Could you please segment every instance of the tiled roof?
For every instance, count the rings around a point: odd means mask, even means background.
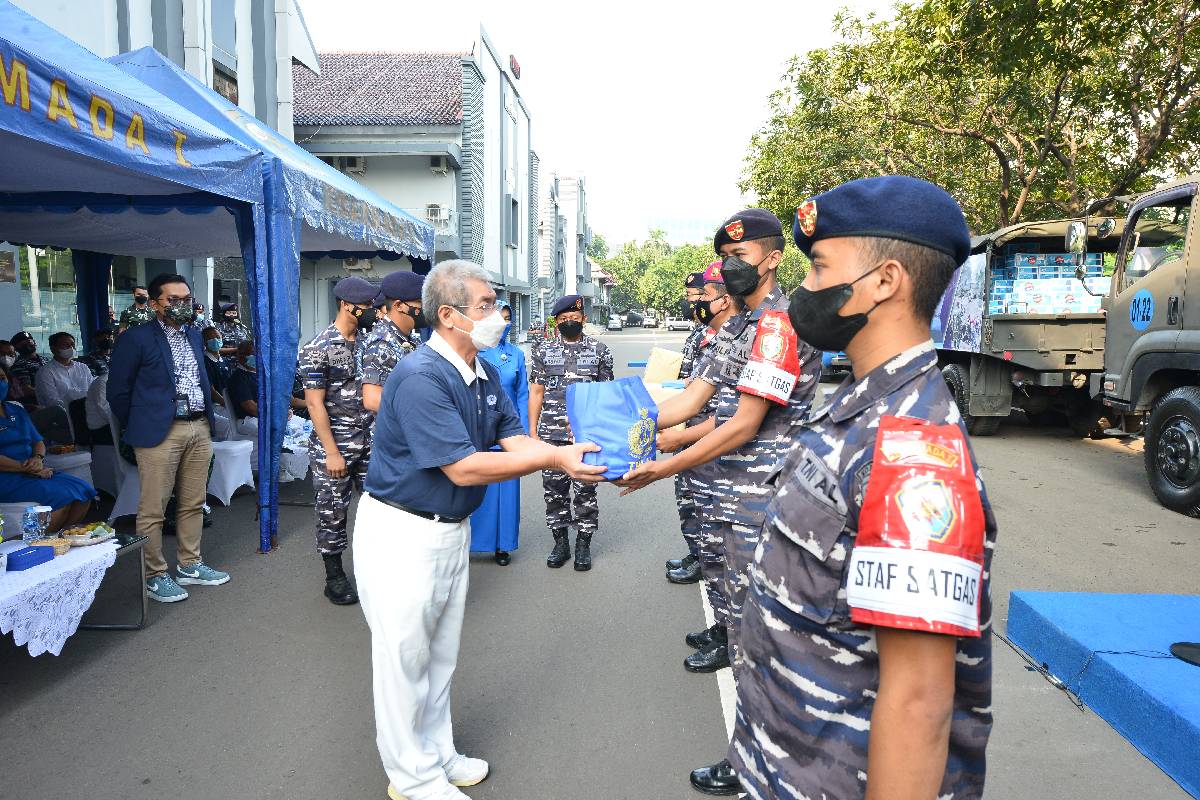
[[[294,125],[457,125],[462,123],[462,53],[320,53],[321,75],[315,74],[304,66],[293,64]]]

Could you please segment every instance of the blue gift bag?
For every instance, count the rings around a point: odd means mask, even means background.
[[[628,377],[613,381],[569,384],[566,390],[567,413],[575,443],[592,442],[601,447],[601,452],[585,453],[584,462],[590,465],[602,465],[607,467],[604,480],[616,480],[633,468],[655,459],[658,409],[639,377]]]

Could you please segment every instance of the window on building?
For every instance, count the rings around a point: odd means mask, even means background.
[[[510,195],[510,205],[507,237],[508,235],[507,244],[515,247],[519,247],[520,235],[520,222],[519,203],[518,199]]]
[[[66,331],[81,341],[76,301],[75,274],[71,251],[23,247],[19,252],[19,274],[22,308],[21,329],[28,331],[35,339],[41,352],[49,352],[48,338],[55,332]],[[16,331],[3,331],[5,337]]]
[[[213,89],[219,94],[234,104],[238,104],[238,85],[236,76],[231,73],[227,70],[214,59],[213,84]]]

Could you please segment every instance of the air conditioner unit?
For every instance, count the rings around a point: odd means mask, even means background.
[[[360,259],[353,257],[343,259],[344,268],[348,271],[368,271],[372,269],[372,263],[370,259]]]
[[[355,175],[364,175],[366,171],[366,159],[362,156],[346,156],[342,158],[342,170],[348,174]]]
[[[443,175],[447,175],[449,170],[448,160],[447,157],[443,155],[444,156],[432,156],[430,159],[430,169],[433,174]]]
[[[447,207],[442,206],[438,204],[429,204],[426,208],[426,214],[428,221],[436,223],[443,223],[449,221],[450,211]]]

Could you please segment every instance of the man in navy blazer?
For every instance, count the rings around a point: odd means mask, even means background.
[[[144,550],[147,577],[146,590],[150,599],[167,603],[187,599],[188,593],[181,585],[218,585],[228,582],[229,576],[204,564],[200,548],[208,472],[211,455],[211,428],[213,421],[211,389],[203,361],[201,333],[190,324],[194,316],[192,292],[184,276],[159,275],[149,285],[150,305],[156,316],[155,321],[129,328],[118,337],[111,361],[107,389],[108,402],[122,430],[123,439],[135,450],[141,486],[136,531],[147,538]],[[162,549],[162,529],[168,502],[173,492],[177,499],[177,578],[170,576]]]

